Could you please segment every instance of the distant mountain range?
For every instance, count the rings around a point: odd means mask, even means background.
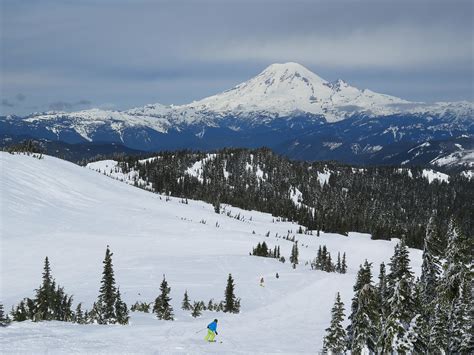
[[[123,111],[113,111],[94,109],[75,112],[53,112],[35,113],[25,117],[11,116],[0,117],[0,131],[4,138],[24,136],[51,141],[60,141],[68,144],[97,143],[115,143],[134,150],[151,151],[187,148],[207,150],[225,147],[253,147],[266,146],[290,157],[307,160],[338,160],[348,163],[375,164],[409,164],[417,162],[430,162],[438,157],[437,166],[449,161],[450,165],[469,165],[474,161],[472,154],[472,140],[474,136],[474,105],[470,102],[440,102],[432,104],[408,101],[395,97],[353,87],[342,80],[328,82],[297,63],[272,64],[255,77],[223,93],[181,106],[155,104]],[[430,143],[430,149],[421,149],[429,141],[453,142],[444,144]]]

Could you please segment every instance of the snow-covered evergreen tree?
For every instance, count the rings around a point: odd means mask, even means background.
[[[354,311],[351,315],[351,336],[350,340],[351,351],[356,354],[364,352],[375,352],[377,347],[377,343],[380,331],[380,325],[379,310],[377,290],[372,284],[371,264],[366,261],[359,273],[356,285],[358,290],[353,300]]]
[[[85,318],[84,314],[82,310],[82,303],[79,303],[76,308],[74,317],[74,321],[79,324],[84,324],[85,322]]]
[[[173,315],[173,309],[170,303],[171,299],[169,295],[171,288],[169,287],[164,274],[163,274],[163,280],[160,286],[160,290],[161,292],[159,296],[155,300],[153,311],[156,315],[158,319],[167,320],[174,320]]]
[[[323,346],[325,351],[330,353],[339,354],[344,353],[346,348],[346,333],[342,325],[344,318],[344,305],[340,298],[340,294],[337,292],[335,303],[331,311],[331,319],[330,326],[326,330],[326,335],[324,339]]]
[[[447,234],[448,244],[446,250],[446,258],[443,268],[443,274],[439,281],[438,292],[436,302],[439,303],[447,316],[447,321],[446,330],[448,335],[447,350],[448,353],[460,353],[464,350],[471,351],[473,346],[472,341],[472,255],[472,241],[466,234],[462,233],[454,220],[450,220]]]
[[[387,316],[383,333],[384,338],[382,351],[385,353],[398,352],[409,352],[413,351],[413,345],[407,342],[407,333],[413,318],[416,314],[414,295],[414,277],[410,267],[410,262],[408,249],[403,239],[395,248],[390,264],[390,272],[387,277],[389,282],[389,298],[387,302]]]
[[[428,346],[428,353],[440,353],[444,354],[446,352],[448,345],[448,330],[447,332],[448,316],[445,307],[440,304],[436,304],[431,324],[430,331]]]
[[[3,304],[1,302],[0,304],[0,326],[6,326],[10,323],[10,319],[8,315],[8,314],[5,313]]]
[[[436,297],[437,293],[436,289],[441,271],[441,264],[438,256],[440,252],[440,242],[437,238],[437,233],[435,227],[434,217],[432,215],[426,229],[422,258],[422,267],[420,281],[422,296],[421,294],[423,306],[427,308],[424,315],[429,323],[432,308],[432,304]]]

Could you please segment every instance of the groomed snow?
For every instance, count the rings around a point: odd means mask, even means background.
[[[340,291],[348,314],[353,285],[358,267],[366,258],[373,262],[376,271],[380,262],[388,262],[396,241],[372,241],[368,235],[352,233],[347,237],[323,232],[320,237],[296,234],[300,250],[300,264],[294,271],[288,263],[283,264],[273,259],[249,256],[249,251],[259,242],[265,241],[271,246],[280,245],[282,254],[288,257],[293,244],[278,237],[297,230],[298,225],[287,222],[273,222],[274,218],[268,214],[225,206],[224,214],[216,215],[212,205],[190,199],[187,205],[174,198],[167,202],[164,198],[71,163],[47,156],[40,160],[29,156],[1,153],[0,159],[2,176],[0,181],[1,207],[1,299],[7,310],[26,296],[31,297],[40,282],[44,257],[49,256],[54,277],[74,299],[88,309],[97,296],[106,244],[111,246],[116,279],[124,299],[130,305],[138,300],[152,302],[156,296],[164,273],[171,287],[171,295],[176,317],[174,322],[159,321],[150,314],[132,313],[130,324],[126,326],[80,325],[56,322],[33,323],[29,322],[15,323],[1,330],[0,349],[2,353],[68,354],[73,353],[137,353],[182,354],[211,353],[220,354],[295,353],[314,354],[320,350],[336,292]],[[242,311],[239,315],[205,312],[201,318],[194,319],[179,309],[186,288],[192,300],[222,300],[228,272],[235,277],[237,296],[242,298]],[[315,257],[318,245],[326,244],[334,259],[338,252],[346,252],[349,269],[345,275],[312,270],[304,263]],[[219,318],[218,338],[223,343],[209,344],[203,340],[206,325],[215,317]],[[411,250],[413,268],[419,275],[421,251]],[[234,216],[240,213],[244,221],[226,216],[227,210]],[[259,278],[264,276],[265,288],[259,287]]]

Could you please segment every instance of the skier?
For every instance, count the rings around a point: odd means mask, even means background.
[[[265,278],[261,277],[260,282],[260,286],[263,287],[264,287],[264,279]]]
[[[217,334],[218,336],[217,330],[217,326],[218,320],[216,319],[212,322],[207,326],[208,332],[205,338],[206,341],[211,342],[215,342],[215,340],[214,339]]]

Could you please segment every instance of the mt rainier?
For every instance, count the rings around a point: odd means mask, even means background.
[[[0,117],[0,128],[5,136],[26,136],[69,143],[102,142],[120,143],[130,148],[147,151],[178,148],[213,149],[228,146],[255,147],[265,145],[291,157],[307,159],[337,159],[349,162],[367,162],[375,151],[379,160],[384,158],[383,150],[394,145],[404,148],[430,140],[447,139],[464,135],[472,136],[473,102],[443,102],[431,104],[412,102],[392,96],[354,87],[342,80],[329,82],[297,63],[271,64],[255,77],[219,94],[180,106],[153,104],[122,111],[92,109],[75,112],[55,112],[35,113],[25,117],[11,116]]]

